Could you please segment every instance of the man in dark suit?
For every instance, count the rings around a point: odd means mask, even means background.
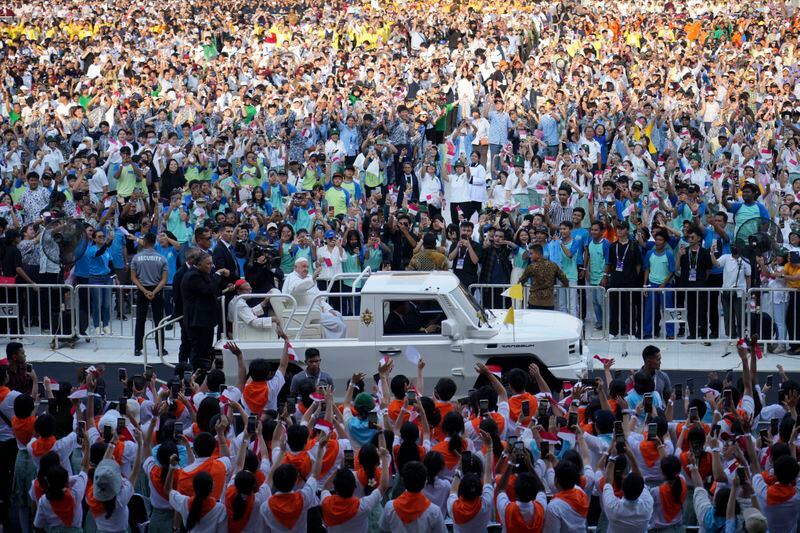
[[[231,273],[222,280],[222,286],[226,287],[240,278],[239,267],[238,263],[234,255],[232,247],[234,243],[234,225],[226,222],[223,225],[219,235],[220,239],[214,248],[212,254],[213,264],[216,269],[224,268]]]
[[[230,272],[222,267],[212,274],[213,263],[211,255],[204,253],[200,253],[195,260],[193,266],[184,276],[181,283],[184,315],[184,322],[189,331],[189,338],[192,348],[191,360],[193,368],[201,368],[210,369],[214,354],[213,350],[214,328],[220,323],[220,309],[217,298],[220,293],[219,288],[223,278],[230,276]]]
[[[202,251],[198,248],[190,248],[186,254],[186,261],[176,272],[173,278],[173,289],[172,293],[173,299],[173,312],[171,319],[179,317],[183,315],[182,281],[186,273],[192,268],[192,264]],[[181,342],[178,355],[181,362],[188,362],[191,354],[191,345],[189,341],[188,330],[184,317],[181,321]]]
[[[397,207],[401,207],[403,202],[404,195],[409,186],[411,189],[411,196],[408,203],[419,203],[420,193],[419,181],[413,170],[411,162],[406,161],[401,163],[401,168],[395,174],[394,186],[397,193]]]

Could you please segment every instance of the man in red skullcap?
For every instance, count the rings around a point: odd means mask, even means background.
[[[236,298],[232,299],[228,306],[228,316],[231,321],[237,321],[241,324],[245,324],[252,328],[267,330],[272,330],[276,333],[277,337],[286,337],[277,318],[275,320],[267,314],[270,309],[268,296],[264,300],[254,307],[250,307],[246,298]],[[248,282],[244,279],[239,279],[233,282],[236,296],[252,294],[252,288]]]

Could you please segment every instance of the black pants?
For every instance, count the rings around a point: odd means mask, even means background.
[[[690,338],[708,338],[708,292],[704,291],[687,291],[685,296],[689,334]]]
[[[482,304],[487,309],[507,309],[511,307],[509,299],[502,296],[502,292],[506,289],[500,287],[482,288]]]
[[[191,361],[194,370],[199,368],[210,369],[213,358],[214,326],[193,326],[189,328],[189,337],[192,348]]]
[[[9,512],[16,457],[18,452],[16,441],[14,438],[0,442],[0,521],[5,531],[11,531],[10,527]]]
[[[800,334],[800,298],[797,291],[791,290],[789,293],[789,299],[786,320],[787,334],[790,339],[797,339]],[[790,349],[796,349],[800,348],[800,344],[789,344]]]
[[[79,333],[82,335],[86,335],[89,322],[90,293],[91,289],[76,289],[78,296],[78,321]],[[89,278],[76,276],[76,285],[82,285],[89,284]]]
[[[148,309],[152,308],[153,322],[156,327],[164,317],[164,301],[163,292],[159,291],[152,300],[149,300],[142,291],[137,291],[137,301],[135,331],[135,350],[142,350],[144,333]],[[163,331],[159,331],[157,335],[158,339],[156,343],[157,350],[163,346]],[[156,287],[144,287],[151,292]]]
[[[320,291],[333,293],[342,292],[342,287],[341,280],[337,280],[330,284],[330,291],[328,288],[329,280],[325,279],[317,279],[317,286]],[[327,300],[328,304],[332,306],[335,310],[341,313],[343,305],[342,304],[342,297],[329,297]]]
[[[480,202],[470,202],[451,203],[450,208],[451,222],[458,224],[459,219],[458,216],[458,209],[460,208],[465,220],[469,220],[473,214],[480,211]]]
[[[180,324],[181,328],[181,340],[179,349],[178,358],[180,362],[189,362],[191,357],[192,350],[192,346],[191,341],[189,335],[189,328],[182,319]]]
[[[633,334],[636,330],[634,322],[635,312],[633,308],[633,293],[629,292],[625,292],[623,287],[623,292],[613,292],[609,294],[609,304],[610,304],[608,321],[609,325],[609,333],[612,335],[626,335]]]
[[[710,338],[719,338],[719,320],[720,316],[717,312],[719,304],[720,294],[720,290],[710,290],[708,294],[708,302],[709,318],[708,322],[710,333]],[[723,279],[722,273],[716,274],[711,273],[706,281],[706,286],[718,289],[722,287]]]
[[[55,335],[64,335],[65,333],[61,327],[61,304],[63,301],[60,289],[56,288],[40,288],[39,293],[39,307],[42,321],[41,326],[42,333],[49,333]],[[51,285],[63,283],[63,280],[58,273],[44,273],[40,275],[39,283]]]

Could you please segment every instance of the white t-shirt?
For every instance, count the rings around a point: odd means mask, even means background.
[[[73,432],[56,441],[50,451],[55,452],[59,457],[61,466],[69,473],[71,473],[72,469],[70,461],[70,456],[73,450],[77,448],[77,435]],[[39,439],[33,438],[27,445],[28,452],[31,456],[34,463],[38,469],[41,457],[34,457],[32,445]]]
[[[255,494],[253,509],[249,520],[243,529],[240,530],[240,533],[262,533],[266,528],[259,510],[271,495],[271,491],[269,485],[265,481]],[[229,487],[234,485],[234,481],[232,479],[228,486]]]
[[[151,456],[144,459],[143,469],[148,478],[151,505],[155,508],[160,509],[171,509],[170,502],[159,494],[152,482],[151,473],[154,468],[159,466],[156,460]]]
[[[90,179],[88,180],[90,193],[95,194],[101,194],[103,191],[103,187],[108,186],[109,184],[106,173],[102,168],[97,167],[94,172]]]
[[[259,511],[266,525],[266,531],[278,533],[288,532],[297,533],[305,533],[307,529],[307,512],[309,508],[319,505],[319,500],[316,495],[317,485],[316,479],[312,476],[307,479],[304,486],[300,489],[303,499],[303,507],[293,528],[289,529],[285,528],[281,523],[276,520],[270,508],[268,499],[260,506]]]
[[[109,518],[106,518],[106,513],[104,512],[99,515],[94,517],[98,531],[125,531],[128,526],[128,519],[129,515],[128,506],[130,500],[133,494],[133,486],[127,479],[123,477],[119,494],[116,497],[116,502],[114,511]]]
[[[227,529],[227,514],[225,506],[218,501],[211,510],[205,515],[201,517],[190,531],[196,533],[214,533]],[[169,496],[170,504],[172,508],[178,512],[181,516],[183,524],[185,525],[189,514],[189,503],[190,497],[181,494],[175,490],[171,490]]]
[[[88,478],[86,472],[82,472],[76,476],[69,477],[69,487],[74,500],[74,510],[72,523],[67,526],[69,527],[80,528],[83,521],[82,501],[84,497],[88,482]],[[39,528],[46,528],[65,527],[53,510],[45,494],[38,499],[37,510],[34,520],[34,527]]]
[[[471,521],[460,525],[453,523],[453,533],[464,533],[478,531],[485,531],[492,518],[492,513],[494,494],[494,489],[493,485],[488,483],[483,485],[483,489],[481,497],[481,509]],[[449,517],[453,517],[453,507],[458,498],[457,494],[450,494],[447,501],[447,509]]]
[[[318,279],[331,279],[336,275],[342,273],[342,264],[345,260],[344,256],[340,251],[338,246],[334,247],[332,251],[327,246],[317,247],[317,256],[320,267]],[[328,265],[327,259],[331,263]]]
[[[446,194],[446,198],[448,198],[450,203],[462,203],[471,201],[469,179],[466,173],[459,174],[461,175],[451,174],[448,176],[449,194]]]
[[[369,518],[375,506],[380,503],[382,496],[380,490],[374,490],[370,495],[359,499],[359,508],[357,513],[351,520],[335,526],[326,526],[328,533],[367,533],[369,529]],[[321,495],[321,502],[323,502],[332,495],[329,491],[324,490]]]
[[[447,532],[441,510],[438,506],[432,503],[427,508],[417,519],[410,523],[406,524],[403,522],[394,510],[394,500],[390,500],[386,505],[381,515],[378,526],[382,531],[386,531],[410,533],[443,533]]]
[[[746,279],[751,276],[751,267],[749,261],[741,257],[737,259],[729,254],[724,254],[717,259],[723,269],[723,283],[722,287],[729,289],[734,288],[747,289]]]

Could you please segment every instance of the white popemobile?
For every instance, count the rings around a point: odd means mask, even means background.
[[[364,283],[354,300],[359,304],[359,312],[344,318],[347,328],[346,338],[324,339],[319,321],[318,303],[327,293],[318,296],[308,310],[297,309],[293,297],[275,292],[268,295],[274,312],[289,336],[300,363],[307,347],[317,347],[323,355],[323,369],[333,376],[337,393],[343,395],[348,379],[357,371],[377,371],[379,360],[388,356],[394,360],[394,372],[415,376],[416,370],[411,357],[405,356],[408,347],[413,347],[425,360],[425,377],[431,384],[444,377],[451,377],[458,386],[458,394],[462,395],[475,386],[479,376],[473,369],[475,362],[500,366],[504,371],[516,367],[527,369],[530,363],[536,363],[553,389],[560,389],[562,379],[579,379],[587,371],[587,359],[581,338],[582,323],[579,318],[559,312],[536,310],[514,310],[514,325],[503,323],[508,310],[485,310],[461,284],[452,272],[372,272],[367,269],[354,284]],[[234,320],[232,336],[242,351],[246,362],[258,357],[279,360],[284,344],[272,330],[258,329]],[[223,350],[225,372],[229,380],[235,380],[236,365],[231,352]],[[263,295],[247,295],[242,297],[263,299]]]

